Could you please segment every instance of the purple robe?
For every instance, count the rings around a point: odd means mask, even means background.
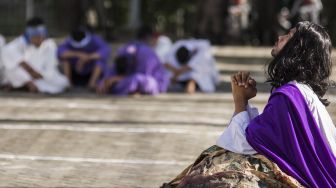
[[[158,83],[153,77],[147,76],[146,75],[137,73],[138,74],[134,74],[127,76],[112,87],[112,92],[119,95],[126,95],[131,94],[137,92],[139,92],[143,94],[147,94],[154,95],[160,93]]]
[[[94,61],[91,62],[86,64],[81,72],[78,72],[78,74],[83,75],[87,75],[91,73],[96,65],[100,66],[103,70],[105,70],[107,66],[107,62],[110,55],[111,50],[107,43],[101,38],[99,36],[92,34],[91,37],[90,41],[86,46],[79,48],[77,48],[71,45],[71,41],[69,37],[64,43],[59,46],[58,51],[57,53],[59,58],[64,52],[69,51],[76,51],[88,53],[94,53],[96,52],[100,54],[101,58],[101,59]],[[75,67],[76,63],[78,60],[78,58],[72,58],[68,59],[71,64],[72,68],[72,70],[76,71]]]
[[[336,158],[327,142],[321,133],[315,120],[304,98],[297,87],[291,84],[287,84],[279,88],[273,92],[263,113],[251,121],[246,130],[246,138],[250,145],[258,152],[264,155],[269,159],[276,163],[282,170],[299,181],[303,185],[307,187],[314,187],[327,188],[336,187]]]
[[[117,55],[135,56],[135,62],[131,65],[129,73],[124,79],[120,81],[113,87],[111,92],[115,94],[124,95],[136,92],[139,92],[143,94],[147,94],[154,95],[159,93],[166,92],[169,83],[169,79],[165,69],[155,52],[149,46],[144,43],[140,42],[132,42],[127,44],[119,49]],[[107,73],[107,77],[110,77],[116,75],[116,71],[114,66],[112,66],[111,70]]]

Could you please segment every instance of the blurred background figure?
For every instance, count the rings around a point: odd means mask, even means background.
[[[229,11],[230,15],[235,16],[237,20],[237,25],[242,29],[247,29],[247,28],[249,24],[249,16],[251,8],[248,0],[234,0],[232,5],[229,7]]]
[[[215,66],[215,60],[212,55],[210,51],[210,43],[206,40],[201,40],[192,39],[188,40],[180,40],[175,43],[172,48],[167,57],[165,65],[170,72],[170,76],[172,85],[177,85],[181,86],[184,91],[190,94],[194,93],[198,90],[204,92],[214,92],[218,83],[218,72]]]
[[[72,9],[76,11],[71,14],[75,16],[75,24],[76,26],[81,25],[86,25],[93,29],[102,31],[101,35],[105,38],[103,39],[111,40],[114,38],[113,33],[113,22],[111,19],[115,17],[107,13],[111,10],[112,2],[110,1],[98,0],[76,0],[78,1],[74,3],[76,8],[77,9]],[[70,4],[72,3],[67,3]]]
[[[67,78],[58,72],[58,63],[56,55],[57,46],[53,40],[47,38],[47,30],[42,19],[37,17],[31,18],[33,19],[28,20],[24,34],[18,37],[3,47],[1,52],[1,56],[4,67],[4,84],[11,88],[21,88],[23,87],[27,89],[31,92],[40,92],[54,94],[62,92],[69,86]]]
[[[224,33],[226,28],[225,28],[224,24],[226,20],[224,19],[228,16],[227,9],[228,3],[224,0],[210,0],[204,1],[206,0],[202,0],[198,1],[199,18],[197,26],[198,34],[201,38],[208,38],[211,42],[215,44],[219,44],[224,42]]]
[[[110,93],[119,95],[138,94],[147,94],[154,95],[159,93],[166,92],[169,81],[164,68],[155,52],[152,48],[154,41],[153,31],[151,27],[147,26],[143,26],[137,31],[136,41],[130,42],[119,49],[114,63],[111,69],[102,82],[97,92],[100,93]]]
[[[0,86],[3,86],[4,85],[3,80],[4,82],[4,67],[1,57],[0,59]],[[6,40],[4,36],[0,34],[0,54],[1,54],[2,49],[6,43]]]
[[[278,19],[278,14],[280,11],[282,7],[282,2],[279,0],[266,0],[268,1],[260,0],[253,0],[253,3],[252,8],[254,20],[253,21],[253,35],[254,35],[252,40],[254,45],[263,45],[261,46],[273,45],[278,35],[279,28]]]
[[[292,18],[299,17],[298,19],[301,20],[307,20],[312,22],[316,24],[319,24],[320,22],[320,14],[323,8],[323,6],[321,0],[294,0],[290,13]],[[299,20],[294,20],[297,21]]]
[[[247,33],[246,33],[249,27],[250,15],[251,8],[249,0],[231,0],[231,1],[228,12],[229,12],[230,28],[230,33],[237,38],[240,38],[243,43],[247,42]]]
[[[0,34],[0,51],[6,43],[6,40],[3,35]]]
[[[292,27],[292,24],[289,18],[290,18],[290,11],[288,7],[289,6],[284,6],[280,11],[278,15],[278,21],[279,25],[284,31],[284,32],[288,30]],[[281,32],[280,34],[282,34]]]
[[[95,90],[96,88],[98,79],[101,79],[103,73],[107,67],[107,63],[111,50],[107,43],[103,39],[96,35],[92,33],[87,29],[83,27],[79,27],[72,31],[71,35],[60,45],[58,49],[58,53],[64,73],[70,81],[71,86],[85,86],[90,89]]]

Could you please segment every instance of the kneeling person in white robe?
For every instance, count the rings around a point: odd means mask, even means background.
[[[21,36],[18,37],[4,47],[1,53],[1,57],[4,65],[4,83],[13,88],[17,88],[26,87],[31,92],[39,92],[53,94],[63,92],[69,85],[67,78],[58,71],[56,53],[57,47],[55,43],[52,39],[46,39],[47,32],[42,19],[38,18],[32,18],[27,23],[27,27],[25,33]]]
[[[175,43],[172,48],[170,52],[168,53],[167,58],[165,65],[167,69],[171,72],[171,78],[172,82],[178,82],[185,86],[184,90],[188,93],[194,93],[198,87],[200,91],[205,92],[214,92],[217,84],[218,84],[218,72],[215,66],[215,61],[210,51],[210,43],[206,40],[198,40],[193,39],[189,40],[181,40]]]

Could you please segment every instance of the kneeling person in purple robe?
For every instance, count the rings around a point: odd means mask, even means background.
[[[61,61],[64,73],[68,78],[72,85],[79,86],[86,86],[91,89],[95,89],[97,85],[97,81],[102,77],[107,65],[107,61],[109,57],[111,50],[108,45],[103,39],[92,33],[86,29],[80,27],[72,32],[68,39],[62,44],[60,46],[58,50],[58,56]]]
[[[105,77],[97,91],[99,93],[110,93],[119,95],[138,94],[144,94],[155,95],[166,91],[168,86],[169,80],[164,67],[161,63],[158,57],[154,51],[150,46],[152,37],[152,30],[146,27],[142,27],[138,32],[137,41],[131,42],[125,45],[119,49],[117,56],[113,65]]]
[[[114,68],[113,72],[109,73],[108,77],[102,81],[101,86],[98,90],[98,93],[110,93],[119,95],[138,94],[149,94],[153,95],[159,93],[158,84],[155,79],[151,76],[145,75],[141,73],[132,73],[131,69],[134,62],[131,61],[130,57],[124,56],[118,56],[115,60]]]

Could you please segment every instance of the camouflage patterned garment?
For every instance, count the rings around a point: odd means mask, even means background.
[[[303,187],[295,179],[287,175],[279,169],[277,165],[273,163],[263,156],[258,154],[256,155],[244,155],[231,152],[223,149],[217,146],[212,146],[203,152],[192,165],[187,168],[173,180],[167,184],[163,184],[162,188],[229,188],[233,187],[238,188],[274,188]]]

